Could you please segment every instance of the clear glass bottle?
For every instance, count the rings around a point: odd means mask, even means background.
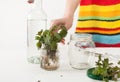
[[[87,53],[90,48],[94,48],[95,46],[94,42],[92,40],[92,35],[88,34],[72,34],[70,38],[69,47],[68,53],[69,57],[69,60],[71,67],[78,69],[86,69],[90,67],[90,63],[91,59],[93,59],[91,54]]]
[[[36,46],[36,42],[35,37],[38,31],[40,31],[42,28],[43,30],[47,29],[47,16],[42,7],[42,0],[35,0],[33,4],[32,3],[33,8],[32,9],[28,15],[27,22],[27,61],[34,64],[39,64],[40,62],[40,54],[38,53],[40,53]]]

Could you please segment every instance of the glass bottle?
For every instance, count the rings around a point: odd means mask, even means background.
[[[69,57],[69,61],[72,68],[79,69],[85,69],[89,68],[91,64],[90,63],[91,59],[93,59],[92,56],[94,56],[90,54],[87,52],[91,49],[89,48],[94,48],[95,46],[94,42],[92,40],[92,35],[88,34],[72,34],[70,38],[69,47],[68,53]]]
[[[32,9],[28,15],[27,22],[27,61],[34,64],[39,64],[40,62],[40,54],[38,53],[40,53],[36,46],[36,42],[35,37],[39,30],[40,31],[42,28],[43,30],[47,29],[47,16],[42,7],[42,0],[35,0],[33,4],[33,8]]]

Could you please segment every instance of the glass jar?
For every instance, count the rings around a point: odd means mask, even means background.
[[[59,55],[58,50],[50,50],[44,49],[40,49],[41,53],[40,54],[40,67],[46,70],[51,71],[49,70],[54,70],[58,69],[59,65],[59,58],[58,53]]]
[[[39,30],[40,31],[42,28],[43,30],[47,29],[47,16],[42,7],[42,0],[34,0],[34,2],[35,3],[31,4],[33,8],[32,9],[28,15],[27,20],[27,61],[34,64],[40,64],[40,56],[39,51],[36,45],[37,41],[36,43],[35,37]]]
[[[95,46],[94,42],[92,40],[92,35],[90,34],[72,34],[70,37],[69,48],[68,52],[69,58],[69,60],[71,67],[78,69],[86,69],[90,67],[90,60],[92,59],[92,55],[91,55],[88,53],[87,53],[89,49],[96,47]]]

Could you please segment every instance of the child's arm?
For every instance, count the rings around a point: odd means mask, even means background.
[[[79,4],[80,0],[67,0],[66,3],[65,11],[63,17],[59,19],[53,20],[51,25],[53,26],[56,25],[64,24],[67,29],[71,28],[73,21],[74,13],[76,9]]]
[[[65,12],[64,13],[64,17],[73,17],[74,15],[74,13],[76,9],[79,4],[80,0],[67,0],[66,3]]]

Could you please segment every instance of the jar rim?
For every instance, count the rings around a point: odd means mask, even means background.
[[[91,39],[92,41],[92,34],[84,33],[74,33],[76,34],[71,34],[70,37],[71,40],[82,39]]]

